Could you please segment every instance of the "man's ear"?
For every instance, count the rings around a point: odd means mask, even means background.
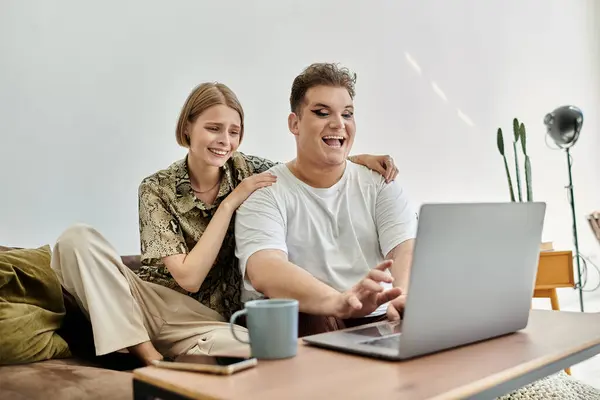
[[[299,128],[298,126],[299,122],[299,118],[296,113],[293,112],[289,114],[288,119],[288,127],[290,131],[293,135],[298,136],[299,132]]]

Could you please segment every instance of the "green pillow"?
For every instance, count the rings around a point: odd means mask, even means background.
[[[34,362],[48,359],[70,357],[70,352],[67,344],[55,331],[60,327],[65,314],[65,309],[61,286],[50,264],[51,254],[50,247],[48,245],[35,249],[17,249],[0,252],[0,339],[0,365]]]

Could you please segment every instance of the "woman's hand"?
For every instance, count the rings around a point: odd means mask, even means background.
[[[231,211],[234,211],[257,189],[270,186],[277,181],[277,177],[268,171],[267,171],[262,173],[253,175],[244,179],[225,199],[222,204],[226,204]]]
[[[365,154],[361,154],[356,156],[350,157],[350,161],[354,162],[361,165],[365,166],[370,169],[380,173],[385,179],[386,183],[388,183],[394,180],[398,174],[399,170],[395,165],[392,157],[388,155],[381,156]]]

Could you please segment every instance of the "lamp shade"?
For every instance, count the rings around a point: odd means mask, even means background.
[[[567,106],[562,106],[547,114],[544,119],[544,123],[547,128],[547,133],[560,148],[567,148],[572,146],[575,144],[579,137],[583,121],[583,115],[581,110],[574,106],[569,105]]]

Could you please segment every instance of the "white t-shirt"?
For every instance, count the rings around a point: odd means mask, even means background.
[[[279,178],[274,185],[255,191],[237,210],[235,225],[236,253],[244,280],[245,300],[262,296],[253,287],[245,275],[247,261],[251,255],[260,250],[273,249],[284,251],[288,256],[288,260],[309,272],[318,279],[341,292],[349,289],[363,278],[373,267],[382,262],[393,248],[416,235],[417,217],[403,190],[397,181],[387,184],[381,175],[355,163],[347,162],[343,177],[330,188],[313,188],[295,177],[285,164],[278,164],[269,170]],[[371,315],[379,315],[385,312],[387,305],[383,305]]]

